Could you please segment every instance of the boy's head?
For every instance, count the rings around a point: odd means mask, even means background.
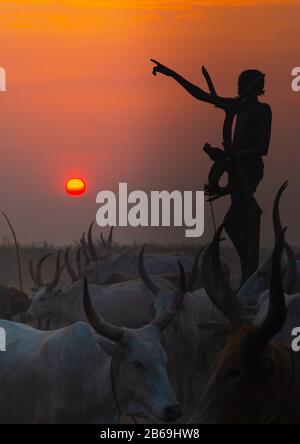
[[[239,78],[238,83],[238,93],[240,97],[248,96],[253,94],[257,94],[257,96],[264,94],[265,74],[257,70],[247,70],[242,72]]]

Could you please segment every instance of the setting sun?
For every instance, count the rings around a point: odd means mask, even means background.
[[[68,194],[72,196],[78,196],[84,194],[84,193],[86,190],[86,182],[81,179],[77,178],[73,178],[69,180],[68,180],[65,187]]]

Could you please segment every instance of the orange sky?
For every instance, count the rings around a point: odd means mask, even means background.
[[[300,95],[291,92],[291,69],[300,65],[299,54],[300,10],[299,1],[226,1],[156,0],[84,1],[68,0],[58,1],[0,1],[0,66],[6,67],[9,92],[0,94],[1,180],[0,198],[1,206],[13,219],[21,239],[25,241],[49,239],[57,243],[71,241],[79,235],[96,213],[95,195],[102,189],[115,189],[118,182],[127,181],[131,189],[191,189],[202,188],[210,164],[200,149],[206,141],[216,144],[221,142],[222,113],[194,100],[169,79],[151,76],[150,58],[154,57],[168,64],[193,81],[204,84],[199,70],[204,63],[211,71],[220,92],[231,95],[236,93],[236,78],[241,70],[254,67],[267,73],[267,93],[265,100],[272,104],[274,115],[273,139],[264,182],[259,194],[259,200],[266,210],[263,235],[266,242],[272,237],[268,225],[272,198],[277,187],[285,178],[290,178],[289,200],[282,206],[292,242],[299,243],[298,229],[299,221],[294,212],[294,198],[299,195],[299,119]],[[89,186],[88,194],[79,200],[73,199],[64,194],[64,180],[73,173],[87,178]],[[123,240],[141,239],[146,235],[154,239],[175,237],[173,230],[147,232],[119,230],[118,237]],[[207,212],[207,239],[211,234],[209,214]],[[220,222],[223,207],[217,204],[217,217]],[[6,234],[5,225],[0,224],[1,233]]]

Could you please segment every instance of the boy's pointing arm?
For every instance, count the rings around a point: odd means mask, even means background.
[[[198,86],[193,84],[184,78],[179,74],[157,61],[153,59],[150,60],[156,65],[153,70],[153,75],[155,76],[159,73],[171,77],[178,83],[196,99],[204,102],[212,104],[223,109],[227,108],[235,99],[229,98],[223,98],[217,95],[216,91],[210,76],[208,72],[205,67],[202,67],[202,72],[205,78],[208,85],[210,91],[209,93],[203,90]]]

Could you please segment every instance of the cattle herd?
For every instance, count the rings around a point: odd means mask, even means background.
[[[147,249],[127,248],[120,250],[114,247],[112,229],[108,239],[93,240],[93,223],[78,245],[56,253],[56,263],[51,282],[43,281],[43,267],[50,255],[45,256],[36,264],[30,261],[29,268],[34,287],[30,296],[11,287],[2,292],[0,303],[0,327],[6,331],[7,350],[0,353],[0,424],[116,424],[120,422],[203,424],[259,424],[300,423],[300,415],[297,402],[300,397],[300,360],[291,348],[291,331],[300,325],[300,262],[286,241],[280,215],[280,202],[286,187],[284,183],[276,196],[273,213],[274,241],[273,253],[259,268],[249,280],[234,289],[230,277],[230,270],[221,257],[223,226],[218,229],[211,243],[198,251],[198,255],[158,253]],[[61,278],[64,269],[71,279],[67,285]]]

